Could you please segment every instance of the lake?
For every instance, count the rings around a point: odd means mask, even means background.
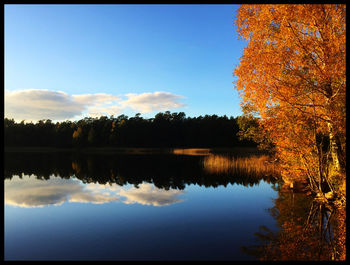
[[[310,212],[311,200],[302,194],[287,193],[281,192],[281,184],[272,165],[266,162],[268,156],[242,153],[231,154],[227,153],[219,154],[195,152],[176,152],[169,154],[87,154],[56,152],[49,153],[5,153],[5,207],[4,211],[5,231],[4,249],[5,260],[252,260],[259,259],[267,253],[266,246],[280,236],[280,231],[284,220],[294,214],[296,222],[304,222]],[[292,211],[283,212],[284,207]]]

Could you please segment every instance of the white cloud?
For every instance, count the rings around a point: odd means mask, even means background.
[[[173,94],[168,92],[160,92],[136,94],[126,94],[127,99],[123,100],[118,96],[103,93],[71,95],[61,91],[57,91],[38,89],[28,89],[24,90],[11,91],[5,90],[5,117],[14,119],[17,121],[23,120],[36,121],[42,119],[60,120],[73,119],[83,115],[87,115],[93,117],[98,117],[104,115],[117,115],[123,113],[124,109],[128,107],[139,112],[146,113],[156,111],[163,111],[181,107],[185,105],[178,101],[182,96]]]
[[[5,117],[12,118],[16,120],[36,120],[45,119],[60,120],[71,119],[82,114],[84,111],[88,111],[91,107],[96,109],[100,104],[112,103],[121,98],[113,95],[101,93],[93,94],[71,95],[61,91],[55,91],[35,89],[27,89],[29,90],[5,91]]]
[[[80,114],[86,108],[83,104],[74,101],[72,97],[66,93],[61,91],[55,91],[32,89],[27,90],[11,91],[5,91],[5,117],[13,118],[17,120],[28,119],[28,120],[51,119],[64,119],[73,117]]]
[[[75,101],[80,103],[82,104],[89,105],[93,104],[97,105],[106,104],[111,104],[114,102],[112,101],[120,100],[120,97],[111,95],[109,94],[101,93],[98,93],[94,94],[86,94],[76,95],[72,95],[72,97]]]
[[[94,106],[90,107],[88,111],[88,115],[91,117],[98,117],[107,115],[111,116],[112,115],[117,116],[115,115],[120,114],[123,112],[124,108],[118,105],[114,105],[110,106]]]
[[[153,93],[146,93],[138,94],[130,93],[125,95],[129,98],[128,99],[120,102],[121,105],[130,107],[135,110],[140,112],[145,113],[156,111],[163,111],[181,107],[186,106],[178,101],[180,99],[184,96],[177,95],[167,92],[155,92]]]

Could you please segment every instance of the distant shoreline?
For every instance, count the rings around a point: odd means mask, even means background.
[[[208,155],[211,153],[237,153],[244,152],[261,154],[265,152],[253,147],[244,147],[222,148],[163,148],[165,147],[157,148],[152,148],[130,147],[99,147],[73,148],[46,147],[5,147],[4,150],[5,153],[47,153],[58,152],[62,153],[69,152],[87,153],[116,154],[164,154],[187,155]]]

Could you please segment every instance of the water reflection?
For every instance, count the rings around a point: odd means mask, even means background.
[[[81,181],[75,178],[67,179],[63,179],[59,177],[53,176],[46,180],[37,179],[34,175],[24,175],[20,177],[15,175],[11,180],[5,180],[5,204],[8,205],[30,208],[35,207],[41,207],[49,205],[60,205],[66,202],[73,202],[86,203],[101,204],[114,201],[119,201],[128,204],[138,203],[143,205],[164,206],[183,201],[177,197],[185,192],[176,190],[167,190],[156,188],[152,184],[144,183],[140,184],[138,188],[134,187],[127,188],[116,184],[107,185],[95,184],[96,183],[85,184]]]
[[[276,170],[273,165],[266,163],[268,157],[234,157],[210,154],[205,156],[187,155],[86,155],[70,153],[64,154],[9,154],[5,155],[5,204],[17,207],[7,207],[7,211],[21,212],[22,216],[30,216],[30,211],[23,210],[18,207],[32,208],[63,204],[70,209],[80,203],[105,204],[100,207],[86,207],[86,214],[83,210],[63,225],[59,222],[65,207],[60,207],[49,213],[56,214],[58,225],[52,226],[48,223],[41,236],[49,235],[48,231],[62,228],[69,230],[73,221],[72,232],[80,231],[80,237],[85,236],[85,240],[70,238],[68,233],[55,243],[51,238],[38,239],[34,245],[42,244],[42,248],[51,243],[57,247],[52,247],[51,254],[65,246],[68,239],[75,242],[75,252],[67,249],[66,257],[85,257],[86,253],[103,257],[129,258],[141,253],[139,257],[149,257],[148,250],[169,260],[169,252],[175,260],[181,253],[186,257],[218,257],[218,259],[247,258],[246,254],[253,258],[264,260],[322,260],[345,259],[345,211],[318,204],[309,197],[301,193],[291,193],[282,190],[280,182],[274,177]],[[33,217],[40,221],[29,223],[26,218],[16,218],[7,213],[12,222],[7,222],[8,245],[10,256],[17,257],[18,249],[25,252],[28,245],[21,242],[34,242],[36,238],[26,226],[41,224],[47,219],[41,219],[37,212],[33,210]],[[101,238],[101,232],[109,243],[100,248],[95,246],[95,238]],[[218,189],[209,192],[205,189],[187,189],[186,186],[191,184]],[[134,204],[154,206],[169,206],[178,203],[176,207],[129,207],[124,204]],[[105,223],[106,229],[96,229],[94,238],[92,226]],[[142,238],[156,238],[153,243],[157,246],[149,250],[150,242]],[[16,232],[22,227],[16,225],[17,220],[25,220],[21,232]],[[87,252],[82,246],[82,242],[92,243]],[[132,235],[135,241],[129,240],[131,230],[140,231]],[[115,247],[120,241],[119,234],[124,234],[124,242]],[[42,212],[52,210],[54,207],[46,207]],[[254,234],[259,244],[253,245]],[[239,184],[226,189],[228,184]],[[43,257],[41,252],[32,257]],[[271,202],[272,193],[277,198]],[[62,231],[58,230],[55,235],[60,236]],[[184,194],[188,203],[183,203]],[[135,251],[135,242],[140,243]],[[115,208],[123,209],[123,214]],[[276,228],[272,225],[276,220]],[[68,213],[64,218],[70,218]],[[163,251],[157,251],[163,247]]]
[[[122,202],[129,204],[137,203],[145,205],[164,206],[184,201],[182,199],[178,199],[178,196],[184,193],[184,191],[176,190],[172,189],[166,190],[157,188],[152,185],[147,183],[142,183],[144,184],[140,184],[138,188],[132,187],[127,190],[120,190],[119,195],[127,198]]]
[[[36,179],[34,175],[29,176],[25,175],[20,178],[19,176],[15,176],[10,180],[5,180],[5,204],[9,205],[29,208],[32,207],[42,207],[48,205],[60,205],[66,201],[84,202],[101,203],[118,199],[117,197],[112,197],[94,193],[88,190],[84,190],[84,186],[76,179],[63,179],[53,176],[47,181]]]
[[[151,183],[157,188],[167,190],[174,189],[183,190],[186,185],[195,184],[200,186],[211,187],[226,186],[229,184],[239,184],[247,187],[259,184],[261,180],[271,183],[275,183],[274,172],[256,168],[256,163],[257,159],[253,157],[241,163],[237,163],[238,159],[234,160],[229,159],[228,166],[234,161],[234,166],[224,167],[212,162],[220,160],[215,158],[220,156],[198,156],[176,155],[78,155],[73,153],[63,154],[30,154],[8,153],[5,158],[5,179],[10,179],[15,175],[30,175],[34,174],[38,179],[50,179],[51,174],[68,180],[72,176],[80,180],[84,183],[113,184],[117,184],[121,186],[131,184],[136,187],[144,182]],[[247,164],[251,164],[250,168],[255,168],[255,170],[250,170]]]
[[[279,229],[276,233],[263,226],[260,227],[260,232],[253,233],[261,244],[253,246],[246,246],[242,247],[243,251],[261,260],[345,260],[345,210],[334,207],[330,205],[322,204],[306,195],[302,193],[282,192],[278,187],[279,195],[275,202],[274,207],[270,209],[270,214],[276,219]]]
[[[137,203],[145,205],[162,206],[183,201],[177,197],[182,194],[186,184],[196,184],[207,187],[227,186],[234,183],[249,186],[257,185],[263,179],[269,183],[274,181],[273,172],[262,163],[267,160],[267,157],[233,158],[216,155],[203,156],[151,155],[146,156],[142,155],[105,155],[49,154],[20,154],[7,154],[5,161],[5,200],[6,204],[24,207],[41,207],[45,205],[59,205],[65,202],[87,202],[98,204],[114,201],[122,201],[127,204]],[[135,186],[127,188],[130,184]]]

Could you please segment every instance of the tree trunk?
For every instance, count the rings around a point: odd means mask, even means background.
[[[346,167],[346,159],[344,154],[344,150],[343,150],[340,138],[337,134],[335,137],[335,139],[337,147],[337,153],[339,161],[341,171],[344,172]]]
[[[328,123],[329,134],[330,146],[330,152],[332,160],[333,170],[340,173],[341,169],[339,155],[337,141],[336,142],[336,137],[334,134],[333,129],[333,125],[330,123]]]

